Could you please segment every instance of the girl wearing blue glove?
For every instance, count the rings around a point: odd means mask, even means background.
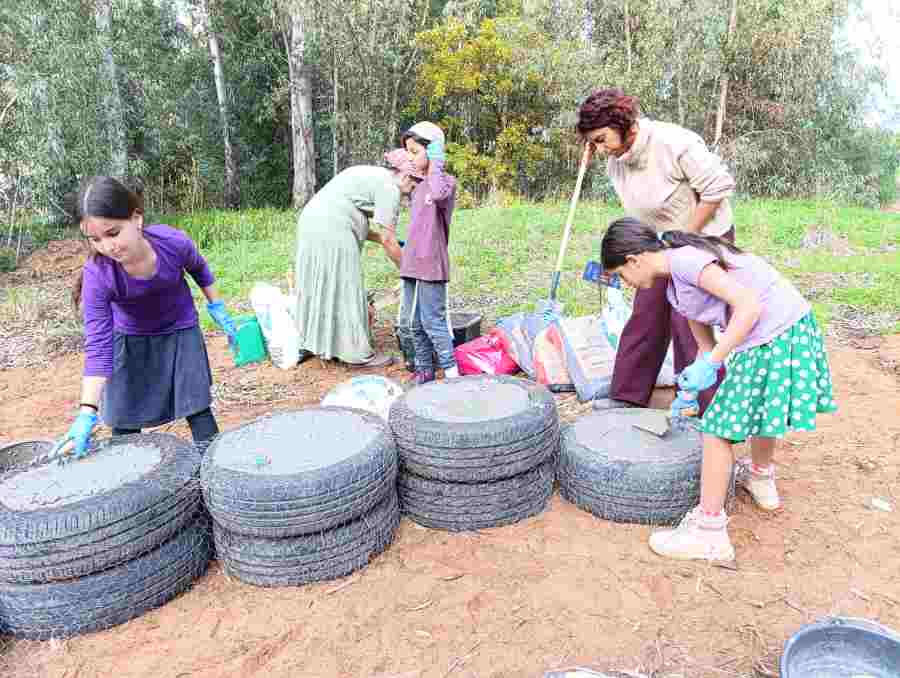
[[[81,229],[91,246],[91,252],[72,295],[76,307],[83,302],[85,333],[85,360],[79,413],[65,440],[73,440],[75,457],[86,454],[99,411],[115,435],[134,433],[186,416],[196,445],[202,453],[219,430],[210,408],[211,371],[197,313],[184,273],[190,274],[208,300],[207,309],[216,324],[232,339],[237,331],[214,287],[214,276],[192,240],[184,233],[167,225],[144,225],[142,198],[112,177],[100,176],[88,179],[78,197],[77,213]]]
[[[602,243],[602,265],[607,271],[619,273],[626,282],[637,289],[647,289],[661,279],[667,280],[667,300],[677,312],[686,317],[699,347],[698,358],[681,373],[677,382],[682,392],[697,392],[714,385],[719,367],[728,359],[728,371],[699,424],[704,434],[700,505],[688,513],[676,529],[654,532],[649,544],[657,554],[678,559],[733,560],[734,550],[726,530],[725,500],[733,463],[732,445],[750,438],[752,457],[739,460],[739,482],[762,509],[775,510],[782,506],[774,480],[773,455],[777,439],[790,430],[814,431],[817,414],[837,411],[823,339],[809,305],[794,286],[765,261],[734,246],[726,239],[676,231],[658,232],[633,218],[622,218],[610,225]],[[717,342],[714,337],[713,326],[723,330]]]
[[[407,240],[401,255],[400,274],[404,282],[403,312],[407,313],[415,350],[415,383],[420,384],[435,380],[434,354],[438,359],[438,367],[443,369],[445,378],[458,377],[458,369],[454,354],[447,293],[450,274],[448,248],[450,223],[455,205],[456,179],[445,172],[444,133],[438,126],[430,122],[418,122],[402,135],[402,142],[421,181],[411,195],[410,222]]]

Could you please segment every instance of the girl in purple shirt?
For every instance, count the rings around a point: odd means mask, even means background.
[[[602,266],[638,289],[648,289],[660,279],[667,280],[667,299],[674,309],[686,318],[699,347],[698,358],[680,374],[677,385],[691,394],[713,386],[719,369],[727,359],[727,373],[700,422],[703,438],[702,483],[700,505],[686,515],[677,529],[654,532],[649,544],[657,554],[678,559],[733,560],[734,550],[728,535],[724,505],[733,465],[732,444],[751,439],[751,457],[738,460],[738,481],[762,509],[777,510],[782,506],[774,481],[773,456],[777,440],[789,430],[814,430],[816,415],[836,411],[830,374],[823,339],[809,305],[795,287],[764,260],[742,251],[725,239],[677,231],[657,232],[634,218],[622,218],[611,224],[602,242]],[[680,396],[672,406],[673,417],[680,414],[685,403]],[[717,341],[712,327],[722,330]]]
[[[85,456],[101,408],[104,422],[112,428],[113,435],[137,433],[143,428],[157,426],[186,416],[196,445],[201,452],[219,430],[210,409],[211,372],[197,313],[184,273],[190,274],[208,300],[207,309],[214,320],[231,338],[236,333],[234,325],[216,291],[213,274],[189,237],[179,230],[163,225],[144,225],[142,198],[112,177],[99,176],[88,179],[79,195],[77,209],[81,229],[92,249],[72,296],[76,307],[83,302],[85,333],[85,360],[79,412],[65,439],[74,441],[75,457]]]
[[[404,288],[402,311],[411,330],[415,349],[415,383],[421,384],[435,380],[434,354],[446,378],[459,376],[454,354],[447,293],[450,271],[448,251],[449,229],[455,203],[456,179],[444,171],[444,133],[436,124],[421,121],[402,134],[402,142],[421,181],[411,195],[410,221],[406,243],[402,250],[400,270]]]

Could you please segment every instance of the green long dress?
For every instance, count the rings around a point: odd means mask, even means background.
[[[296,317],[300,339],[300,347],[324,359],[336,358],[346,363],[363,363],[374,355],[368,319],[368,311],[361,259],[362,248],[368,234],[370,218],[380,225],[396,224],[399,213],[401,194],[390,170],[373,166],[353,166],[342,171],[324,186],[302,210],[298,218],[295,278],[298,297]]]

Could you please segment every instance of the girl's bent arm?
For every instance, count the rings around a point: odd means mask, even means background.
[[[85,376],[82,381],[81,396],[80,401],[81,405],[80,410],[86,412],[96,412],[96,408],[99,407],[100,400],[107,378],[103,376]],[[94,408],[89,407],[94,405]]]
[[[689,319],[688,323],[695,340],[698,346],[698,351],[700,354],[713,351],[715,344],[715,340],[712,327]]]
[[[208,285],[210,286],[200,288],[202,292],[209,303],[213,303],[220,300],[221,298],[219,294],[214,285]]]
[[[428,184],[432,199],[437,202],[443,201],[450,197],[453,192],[455,185],[453,178],[444,172],[444,161],[440,160],[432,160],[429,165],[428,172],[425,180]]]
[[[733,349],[746,338],[760,317],[762,309],[758,294],[738,283],[717,265],[711,264],[705,267],[701,273],[698,281],[701,288],[716,297],[723,300],[731,309],[731,317],[723,334],[711,353],[710,359],[715,362],[723,362]]]

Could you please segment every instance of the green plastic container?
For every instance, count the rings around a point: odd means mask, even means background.
[[[263,335],[257,319],[253,314],[235,318],[237,330],[236,339],[231,348],[235,365],[240,366],[261,361],[267,357],[267,351]]]

